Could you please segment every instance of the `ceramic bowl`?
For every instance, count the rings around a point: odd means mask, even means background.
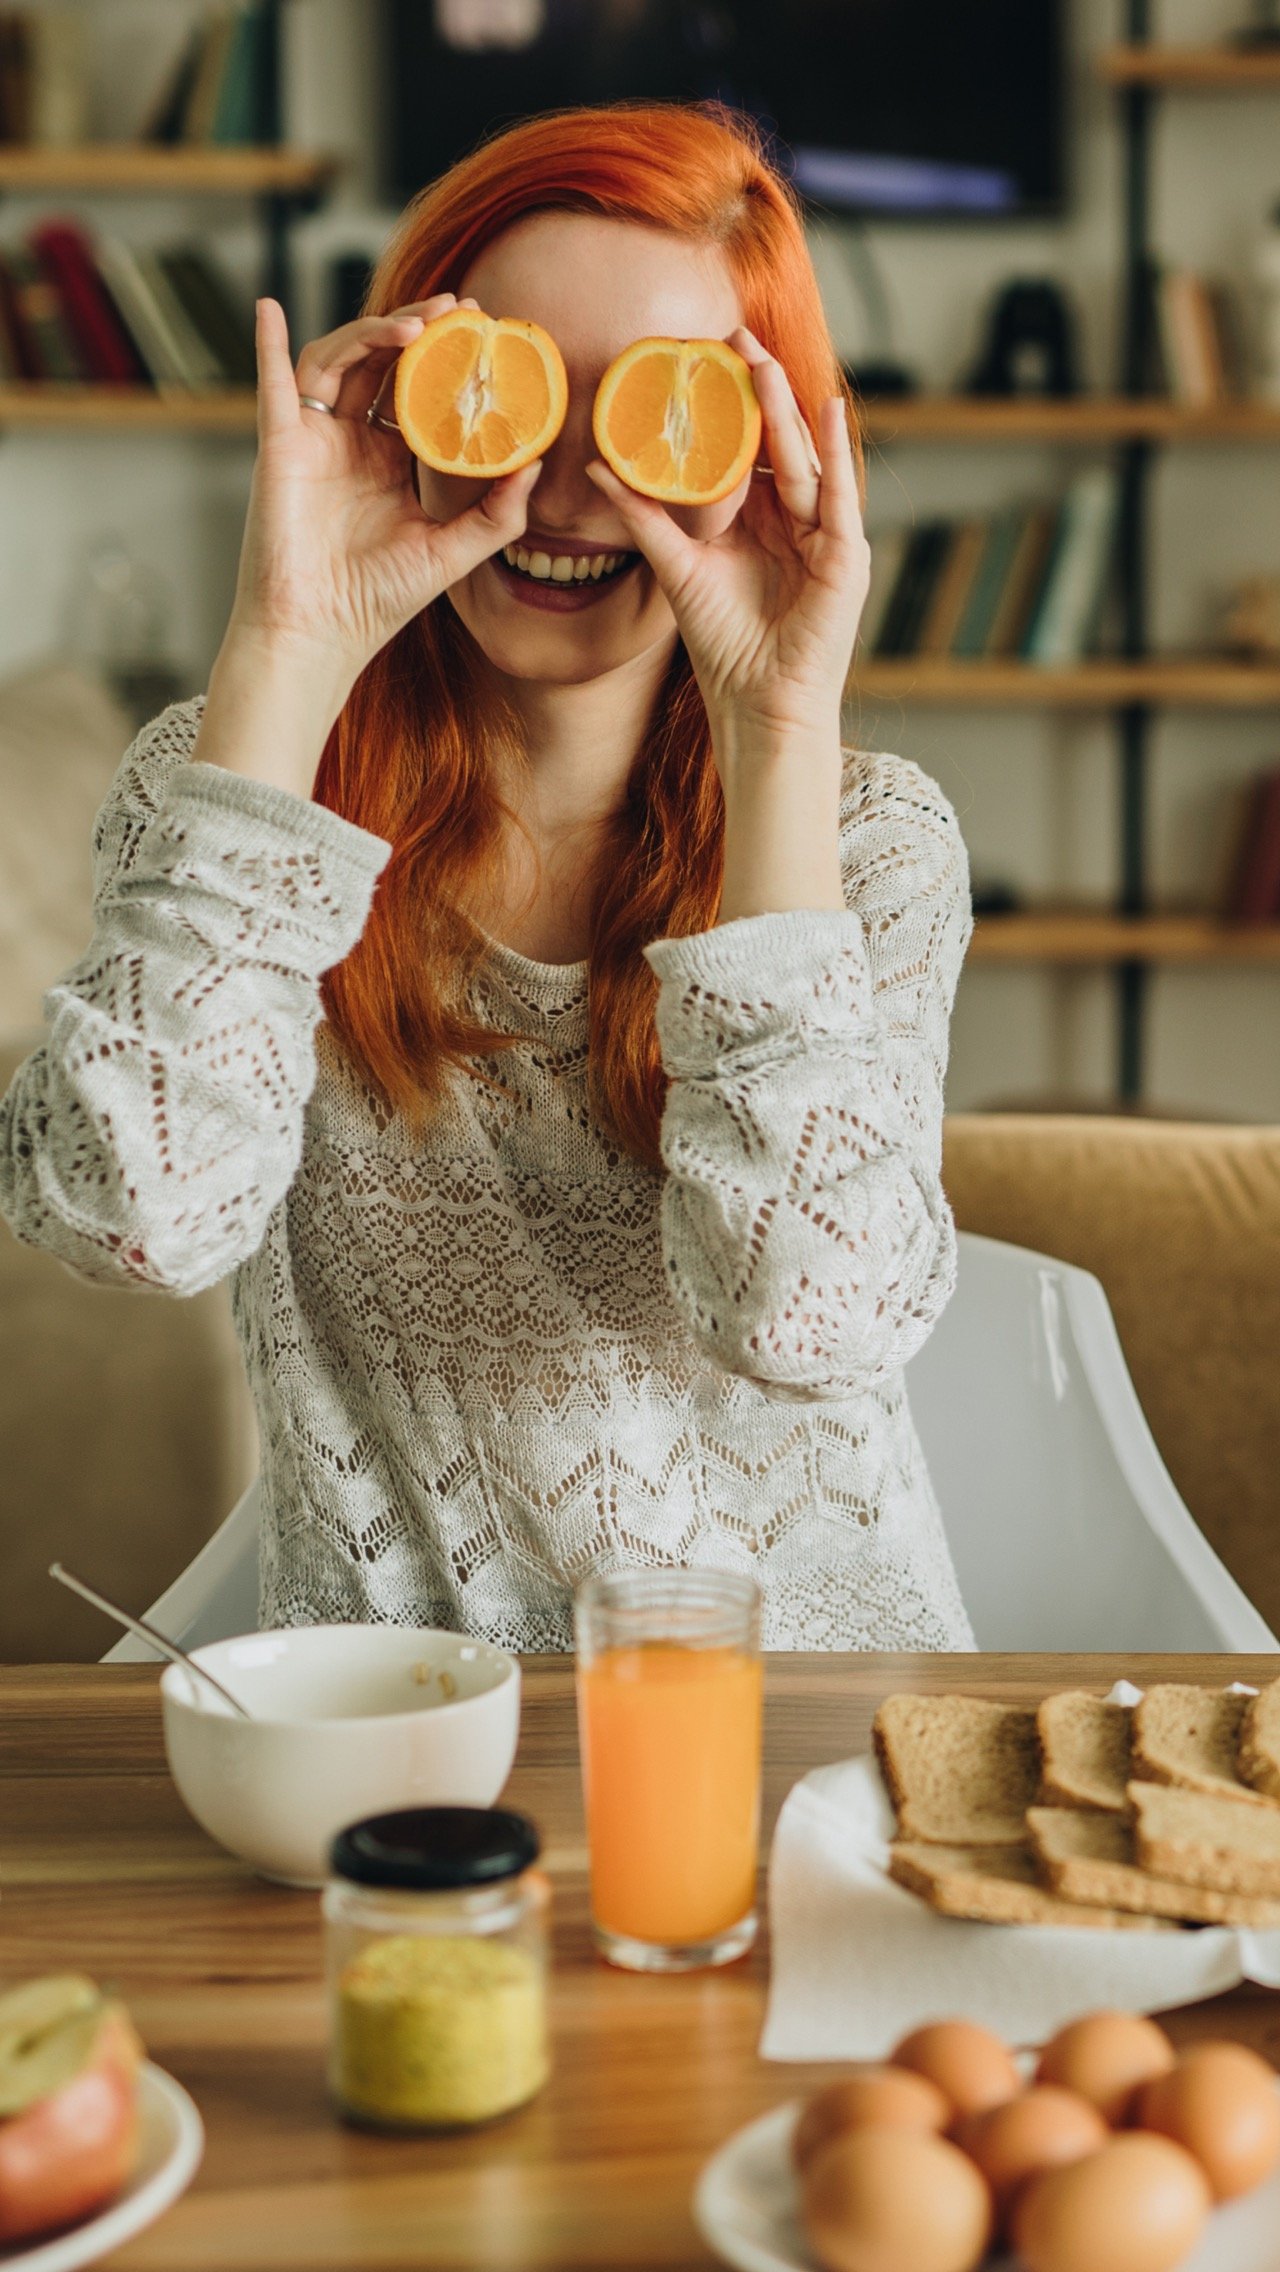
[[[160,1682],[166,1750],[173,1778],[191,1814],[220,1844],[265,1876],[295,1885],[320,1886],[327,1876],[329,1843],[337,1830],[365,1816],[419,1804],[493,1804],[506,1782],[517,1744],[521,1685],[519,1661],[488,1643],[443,1630],[343,1624],[272,1630],[220,1641],[190,1652],[255,1716],[244,1721],[178,1664],[167,1667]]]

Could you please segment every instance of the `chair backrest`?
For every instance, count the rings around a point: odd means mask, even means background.
[[[1280,1644],[1200,1534],[1165,1471],[1135,1395],[1099,1281],[1069,1264],[985,1238],[961,1233],[958,1292],[908,1372],[908,1390],[979,1647],[985,1650],[1266,1651]],[[260,1490],[256,1481],[201,1553],[147,1614],[186,1648],[255,1628]],[[146,1647],[128,1636],[109,1652],[108,1662],[146,1659]]]
[[[1171,1482],[1138,1403],[1103,1289],[1089,1273],[1041,1254],[971,1234],[960,1234],[958,1292],[907,1373],[908,1395],[941,1506],[964,1598],[982,1650],[1266,1651],[1277,1647],[1275,1636],[1201,1535]]]

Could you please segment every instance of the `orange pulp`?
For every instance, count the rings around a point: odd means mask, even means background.
[[[578,1706],[594,1921],[617,1935],[660,1944],[702,1943],[736,1924],[753,1909],[757,1861],[762,1729],[762,1668],[759,1658],[731,1648],[696,1648],[657,1642],[605,1651],[578,1672]]]

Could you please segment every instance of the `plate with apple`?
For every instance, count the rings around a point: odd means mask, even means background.
[[[0,2267],[3,2272],[71,2272],[108,2254],[157,2218],[187,2186],[201,2159],[204,2133],[199,2111],[185,2090],[163,2070],[147,2061],[126,2007],[82,1974],[66,1973],[29,1981],[0,1996]]]

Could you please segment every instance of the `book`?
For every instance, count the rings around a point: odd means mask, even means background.
[[[86,140],[89,116],[89,94],[84,12],[80,7],[47,4],[27,12],[27,47],[29,83],[26,139],[32,144],[50,147],[74,147]]]
[[[97,243],[97,260],[100,275],[126,329],[161,394],[184,394],[190,391],[180,346],[173,340],[165,317],[131,248],[120,239],[103,232]]]
[[[948,653],[966,604],[986,537],[986,520],[974,518],[963,522],[956,528],[939,572],[918,633],[917,648],[920,653],[940,656]]]
[[[952,535],[951,523],[932,519],[917,525],[911,532],[901,570],[890,602],[877,651],[881,655],[900,655],[913,653],[918,629]]]
[[[1173,398],[1192,406],[1207,406],[1224,399],[1228,391],[1220,341],[1209,296],[1201,279],[1188,270],[1167,270],[1161,278],[1159,289],[1160,332],[1164,358]]]
[[[75,223],[48,221],[31,231],[29,241],[43,270],[58,291],[65,315],[91,379],[102,384],[127,384],[145,382],[149,376],[99,276],[88,235]]]
[[[209,20],[193,83],[183,116],[181,139],[187,143],[208,143],[211,139],[219,92],[235,33],[236,11],[227,5],[216,8]]]
[[[886,612],[905,557],[909,533],[905,527],[895,527],[869,536],[871,560],[869,589],[859,625],[858,641],[865,655],[876,652]]]
[[[30,56],[27,12],[7,9],[0,12],[0,142],[24,144],[29,140],[30,118]]]
[[[17,317],[13,285],[3,258],[0,254],[0,378],[22,384],[35,376],[28,366],[25,346]]]
[[[1280,921],[1280,764],[1256,776],[1246,790],[1224,910],[1226,919],[1245,926]]]
[[[1027,517],[1027,508],[1017,506],[1004,509],[989,520],[985,540],[951,649],[956,658],[978,658],[985,652],[986,644],[1004,586],[1007,573]]]
[[[158,250],[155,256],[187,314],[216,356],[225,380],[230,384],[256,386],[257,370],[253,325],[247,311],[238,302],[233,287],[205,251],[193,243]]]
[[[180,374],[191,389],[202,390],[226,384],[225,374],[216,354],[193,322],[179,296],[175,293],[158,255],[152,250],[134,248],[134,262],[176,348],[180,365]]]
[[[8,277],[10,305],[28,378],[56,383],[82,383],[92,376],[69,323],[58,288],[46,275],[33,249],[25,243],[6,247],[3,258]]]
[[[162,79],[145,112],[136,139],[147,143],[169,145],[178,143],[182,138],[182,126],[206,42],[207,26],[202,23],[192,28],[177,55]]]
[[[990,656],[1013,656],[1018,654],[1040,596],[1055,547],[1061,508],[1051,505],[1031,508],[1024,516],[987,633],[983,654]]]
[[[1026,659],[1042,666],[1067,665],[1082,658],[1092,647],[1112,559],[1120,489],[1113,469],[1099,466],[1078,475],[1070,485],[1061,515],[1058,537],[1039,598],[1020,649]]]
[[[235,19],[233,33],[217,92],[210,129],[210,139],[218,143],[246,145],[269,143],[275,139],[276,120],[271,116],[274,72],[270,44],[274,35],[271,17],[259,0],[245,0]]]

